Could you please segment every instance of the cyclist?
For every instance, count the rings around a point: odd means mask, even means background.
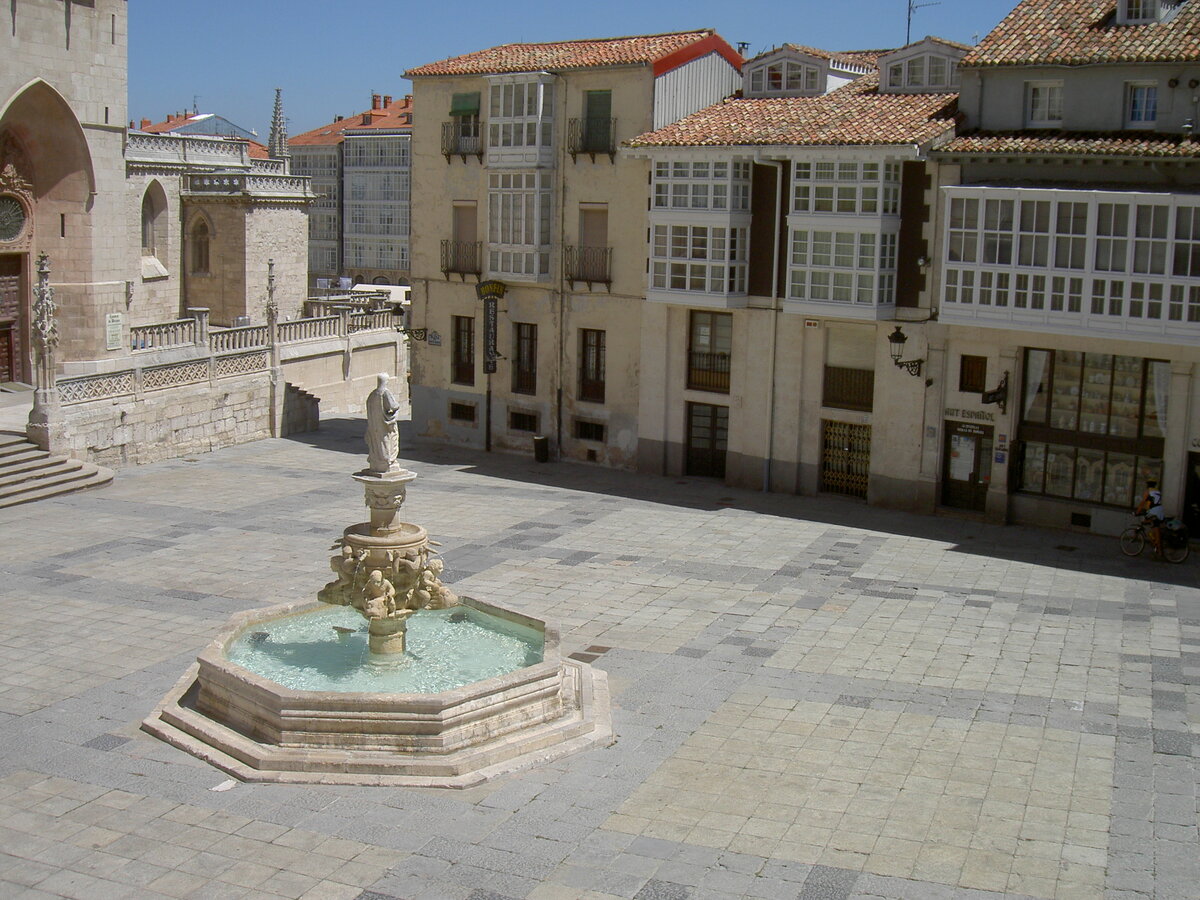
[[[1148,480],[1143,498],[1135,510],[1135,514],[1144,516],[1144,522],[1147,526],[1156,559],[1162,559],[1162,542],[1161,527],[1165,517],[1162,504],[1162,495],[1156,480]]]

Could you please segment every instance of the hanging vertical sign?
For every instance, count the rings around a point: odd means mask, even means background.
[[[493,374],[497,372],[497,354],[498,300],[505,295],[506,285],[498,281],[485,281],[477,284],[477,295],[484,303],[484,349],[483,370],[485,374]]]

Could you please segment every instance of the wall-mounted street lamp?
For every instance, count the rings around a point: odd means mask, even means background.
[[[908,338],[902,331],[901,326],[897,325],[893,333],[888,335],[890,357],[896,366],[905,369],[911,376],[920,376],[924,359],[912,360],[902,360],[905,345]]]

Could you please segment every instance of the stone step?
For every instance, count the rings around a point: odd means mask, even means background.
[[[46,470],[67,463],[78,463],[79,461],[59,456],[53,456],[41,451],[6,458],[0,468],[0,484],[5,484],[22,477],[31,478],[40,477],[35,473],[39,470]]]
[[[0,465],[4,464],[1,460],[13,454],[25,452],[31,450],[35,450],[41,452],[37,446],[21,437],[9,435],[0,435]]]
[[[76,460],[68,460],[45,469],[36,470],[36,477],[0,478],[0,508],[11,506],[110,484],[114,476],[111,470]]]
[[[0,498],[11,488],[26,485],[36,488],[35,481],[42,481],[76,473],[85,466],[82,460],[69,460],[61,456],[50,456],[46,454],[39,460],[31,460],[27,462],[15,472],[6,466],[0,468]]]

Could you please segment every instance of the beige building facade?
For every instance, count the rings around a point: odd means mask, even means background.
[[[618,154],[620,142],[723,98],[739,84],[739,56],[712,31],[500,47],[410,70],[419,117],[413,130],[413,238],[412,322],[427,338],[412,344],[412,411],[417,432],[429,438],[491,449],[530,452],[532,436],[545,436],[558,456],[626,468],[636,467],[639,373],[646,257],[644,228],[647,163]],[[482,294],[496,296],[496,317],[491,319]]]

